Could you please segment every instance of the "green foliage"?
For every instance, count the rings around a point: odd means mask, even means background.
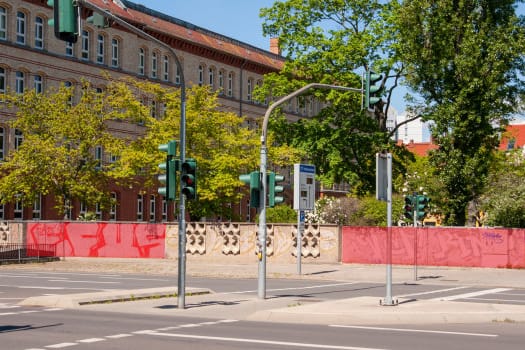
[[[486,213],[484,224],[490,226],[500,226],[516,228],[525,228],[525,182],[522,180],[525,175],[525,157],[521,149],[513,152],[502,153],[498,156],[496,164],[492,169],[489,178],[487,190],[481,197],[481,209]]]
[[[275,207],[266,209],[266,223],[297,223],[297,212],[288,205],[283,204],[281,205],[276,205]]]
[[[385,84],[388,79],[393,81],[392,88],[385,90],[385,102],[380,103],[371,116],[361,110],[361,94],[328,90],[318,90],[307,93],[326,103],[323,110],[314,118],[289,124],[282,118],[276,118],[270,122],[270,128],[276,133],[278,142],[289,144],[304,151],[308,156],[308,161],[316,166],[320,180],[326,185],[343,182],[351,183],[354,194],[361,195],[370,194],[375,186],[375,153],[387,149],[397,153],[398,164],[404,163],[404,155],[396,150],[389,138],[386,126],[386,111],[389,107],[392,90],[402,73],[402,67],[384,57],[391,42],[387,32],[380,24],[390,12],[390,7],[380,1],[316,1],[288,0],[275,3],[272,7],[261,9],[261,17],[266,18],[262,29],[266,35],[279,38],[279,45],[289,60],[280,74],[266,75],[262,86],[256,89],[255,96],[262,101],[266,96],[281,97],[310,82],[322,83],[361,88],[361,75],[357,72],[373,67],[385,77],[380,84]],[[395,171],[403,172],[402,167],[396,167]]]
[[[349,226],[387,226],[387,206],[386,202],[379,201],[372,197],[367,197],[360,199],[353,197],[344,197],[338,198],[324,197],[315,202],[315,211],[312,213],[307,213],[306,220],[308,222],[327,224],[333,224]],[[397,225],[396,218],[402,217],[402,203],[403,199],[397,196],[393,199],[392,210],[392,225]]]
[[[431,154],[430,160],[436,171],[436,175],[443,184],[443,197],[445,225],[465,225],[467,204],[482,192],[489,169],[499,130],[493,125],[505,125],[506,121],[518,106],[514,103],[523,92],[523,84],[520,74],[524,72],[525,31],[523,24],[515,14],[514,1],[446,1],[412,0],[402,2],[391,19],[397,29],[398,52],[408,71],[407,81],[412,89],[423,98],[417,110],[427,119],[433,121],[432,135],[441,148]]]

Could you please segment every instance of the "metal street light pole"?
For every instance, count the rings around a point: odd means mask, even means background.
[[[77,0],[78,4],[99,13],[117,23],[128,30],[143,38],[153,42],[169,51],[173,56],[180,75],[180,133],[179,137],[180,157],[181,164],[185,162],[186,142],[186,103],[185,80],[182,66],[175,52],[172,47],[141,30],[105,9],[84,0]],[[179,229],[178,235],[179,239],[178,256],[178,309],[185,309],[185,292],[186,258],[186,237],[185,206],[185,196],[181,195],[179,201]],[[180,185],[182,194],[182,182]]]
[[[285,102],[311,89],[318,88],[352,91],[363,93],[362,89],[317,83],[311,83],[281,98],[269,106],[265,114],[263,122],[261,138],[260,161],[261,161],[260,168],[262,187],[259,204],[261,209],[259,216],[258,239],[257,243],[261,253],[259,257],[258,272],[258,297],[265,300],[266,292],[266,243],[267,239],[266,224],[266,203],[267,185],[266,181],[267,173],[267,131],[269,118],[274,109]]]

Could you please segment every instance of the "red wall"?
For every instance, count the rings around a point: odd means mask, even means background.
[[[490,267],[525,268],[525,230],[521,229],[467,228],[450,228],[428,227],[424,228],[404,227],[392,227],[392,263],[411,265],[417,261],[417,265],[444,266]],[[342,238],[342,263],[386,264],[387,228],[371,227],[343,227]]]
[[[74,257],[110,257],[133,258],[164,258],[166,224],[99,222],[90,223],[78,222],[28,222],[27,227],[27,243],[55,244],[57,256]]]

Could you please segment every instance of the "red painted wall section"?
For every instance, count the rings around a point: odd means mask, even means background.
[[[165,239],[166,225],[162,224],[134,223],[119,223],[97,222],[93,223],[75,222],[30,222],[27,228],[27,243],[55,244],[57,256],[74,257],[111,257],[134,258],[164,258],[165,250]]]
[[[424,228],[402,227],[393,227],[390,229],[392,236],[392,264],[412,265],[416,263],[420,265],[439,266],[518,268],[525,268],[525,229],[459,228],[442,228],[434,227]],[[342,238],[342,263],[351,263],[383,264],[387,263],[386,257],[387,235],[388,229],[383,227],[343,227]]]

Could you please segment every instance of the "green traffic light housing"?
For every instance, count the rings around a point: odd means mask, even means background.
[[[48,0],[47,5],[53,8],[54,11],[53,18],[48,20],[48,24],[54,27],[54,33],[57,39],[72,43],[77,41],[79,33],[79,8],[75,0]]]
[[[260,208],[260,194],[261,188],[260,171],[254,171],[248,174],[243,174],[239,176],[239,180],[246,184],[250,186],[250,208]]]
[[[273,207],[277,204],[284,203],[284,196],[276,196],[276,194],[284,192],[284,187],[277,184],[285,180],[284,175],[275,174],[274,172],[270,172],[267,174],[268,196],[268,206]]]
[[[182,186],[181,191],[183,195],[185,195],[186,199],[191,200],[195,199],[197,195],[197,190],[196,185],[197,181],[196,172],[196,166],[197,168],[196,160],[192,158],[188,158],[181,164],[181,178]]]
[[[378,82],[382,79],[382,75],[368,70],[365,76],[365,88],[364,101],[364,105],[366,109],[373,109],[375,105],[379,103],[381,100],[380,94],[381,95],[383,89],[381,85],[373,85]]]
[[[176,199],[176,184],[177,186],[176,174],[179,169],[179,165],[180,163],[179,159],[174,158],[176,155],[177,141],[172,140],[166,144],[162,144],[158,146],[159,150],[167,153],[166,157],[166,161],[158,165],[159,169],[164,172],[157,177],[160,183],[166,185],[163,187],[158,187],[158,193],[164,196],[167,200],[172,201]]]
[[[417,219],[420,220],[424,219],[426,215],[430,200],[426,195],[418,195],[416,196],[417,202],[416,209],[417,215]]]

